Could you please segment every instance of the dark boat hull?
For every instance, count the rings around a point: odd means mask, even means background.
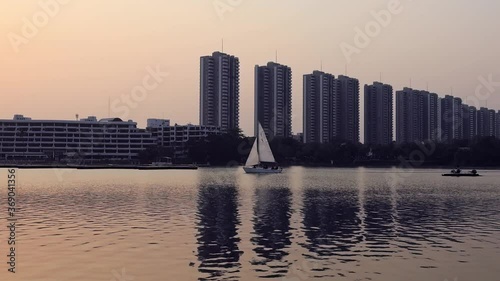
[[[460,174],[455,174],[449,173],[451,174],[442,174],[442,176],[453,177],[478,177],[482,175],[476,174],[466,174],[468,173]]]

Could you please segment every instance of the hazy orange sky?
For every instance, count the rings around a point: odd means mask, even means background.
[[[268,1],[262,0],[67,0],[44,23],[40,13],[44,11],[35,0],[0,1],[0,95],[0,119],[10,119],[16,112],[40,119],[74,119],[77,112],[82,118],[92,114],[100,118],[108,116],[108,98],[114,101],[125,95],[129,95],[134,87],[142,85],[148,67],[159,68],[170,75],[159,86],[149,91],[147,97],[130,110],[129,117],[144,127],[147,117],[168,118],[174,123],[199,123],[199,57],[221,49],[221,37],[225,42],[224,51],[240,57],[240,113],[241,127],[247,135],[253,132],[254,64],[264,64],[274,59],[275,49],[279,51],[279,62],[291,66],[293,73],[293,132],[302,132],[302,75],[319,68],[323,60],[323,70],[338,75],[343,73],[348,62],[348,75],[360,79],[361,86],[379,79],[379,72],[383,73],[383,81],[393,85],[395,90],[409,85],[410,77],[414,88],[425,89],[428,82],[430,90],[442,96],[450,93],[452,86],[454,95],[464,98],[473,95],[479,83],[478,77],[492,75],[494,81],[500,81],[500,30],[500,1],[433,0],[400,0],[401,12],[393,15],[391,20],[349,63],[339,47],[344,42],[354,46],[355,27],[362,29],[375,17],[370,13],[386,10],[390,0],[353,1],[319,0],[311,1],[283,0]],[[24,39],[17,52],[11,42],[14,35],[23,36],[24,18],[31,22],[35,14],[41,22],[37,32]],[[500,109],[500,87],[496,87],[487,102],[489,108]],[[56,0],[40,0],[47,3]],[[363,104],[361,87],[361,110]]]

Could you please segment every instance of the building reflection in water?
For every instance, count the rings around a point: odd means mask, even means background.
[[[338,260],[345,262],[353,261],[357,255],[350,250],[362,240],[359,214],[360,210],[358,199],[358,190],[354,189],[329,189],[311,188],[304,190],[303,199],[303,230],[307,239],[304,246],[313,254],[315,259],[327,259],[332,256],[338,256]]]
[[[365,254],[366,257],[372,257],[378,259],[392,256],[394,253],[394,247],[391,245],[396,235],[395,224],[395,201],[394,203],[395,190],[390,188],[389,186],[374,186],[372,187],[367,187],[364,193],[364,234],[366,247],[369,253]]]
[[[236,187],[232,185],[220,186],[210,185],[208,186],[201,186],[199,189],[197,218],[198,217],[197,235],[199,268],[199,272],[203,274],[200,280],[224,280],[228,279],[232,280],[237,279],[241,268],[240,259],[241,252],[238,247],[240,239],[238,236],[238,229],[240,222],[238,208],[238,191]]]
[[[473,218],[471,222],[481,217],[480,213],[475,219],[475,215],[468,207],[475,206],[473,202],[464,205],[463,203],[467,201],[467,197],[453,195],[442,196],[434,190],[421,190],[408,188],[401,190],[397,205],[398,221],[398,244],[401,249],[407,250],[414,255],[421,255],[422,252],[429,247],[450,249],[451,251],[455,251],[451,245],[464,243],[461,237],[462,231],[475,227],[473,223],[467,223],[465,218]],[[468,216],[463,216],[465,211]]]
[[[254,246],[254,251],[257,257],[252,259],[251,263],[255,268],[261,278],[277,278],[286,276],[291,263],[287,260],[288,250],[291,244],[291,230],[290,226],[291,206],[291,200],[292,194],[288,187],[257,187],[255,191],[255,199],[253,223],[254,227],[254,232],[251,241]]]

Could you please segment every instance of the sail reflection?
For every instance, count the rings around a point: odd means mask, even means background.
[[[288,249],[291,244],[290,220],[291,212],[291,200],[292,192],[287,188],[264,187],[256,189],[255,194],[254,216],[253,220],[254,228],[254,232],[251,241],[255,247],[253,249],[257,257],[250,262],[256,267],[255,271],[260,273],[259,277],[268,278],[276,278],[286,276],[290,263],[287,259],[288,254]]]
[[[200,264],[198,269],[203,275],[199,280],[232,280],[236,279],[241,267],[240,260],[241,251],[239,249],[238,244],[240,240],[237,233],[240,222],[238,210],[238,192],[235,186],[203,186],[199,188],[198,209],[197,215],[199,220],[197,229],[198,257]]]

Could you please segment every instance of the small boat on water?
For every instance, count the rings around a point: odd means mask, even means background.
[[[482,176],[478,174],[466,173],[455,174],[453,173],[449,173],[447,174],[442,174],[442,176],[453,177],[477,177]]]
[[[256,138],[246,163],[243,168],[246,173],[253,174],[273,174],[280,173],[284,170],[277,165],[273,154],[264,131],[260,123],[259,124],[258,136]]]
[[[472,171],[466,173],[462,173],[461,169],[457,168],[452,170],[451,173],[442,174],[442,176],[453,177],[476,177],[481,176],[476,170],[472,170]]]

